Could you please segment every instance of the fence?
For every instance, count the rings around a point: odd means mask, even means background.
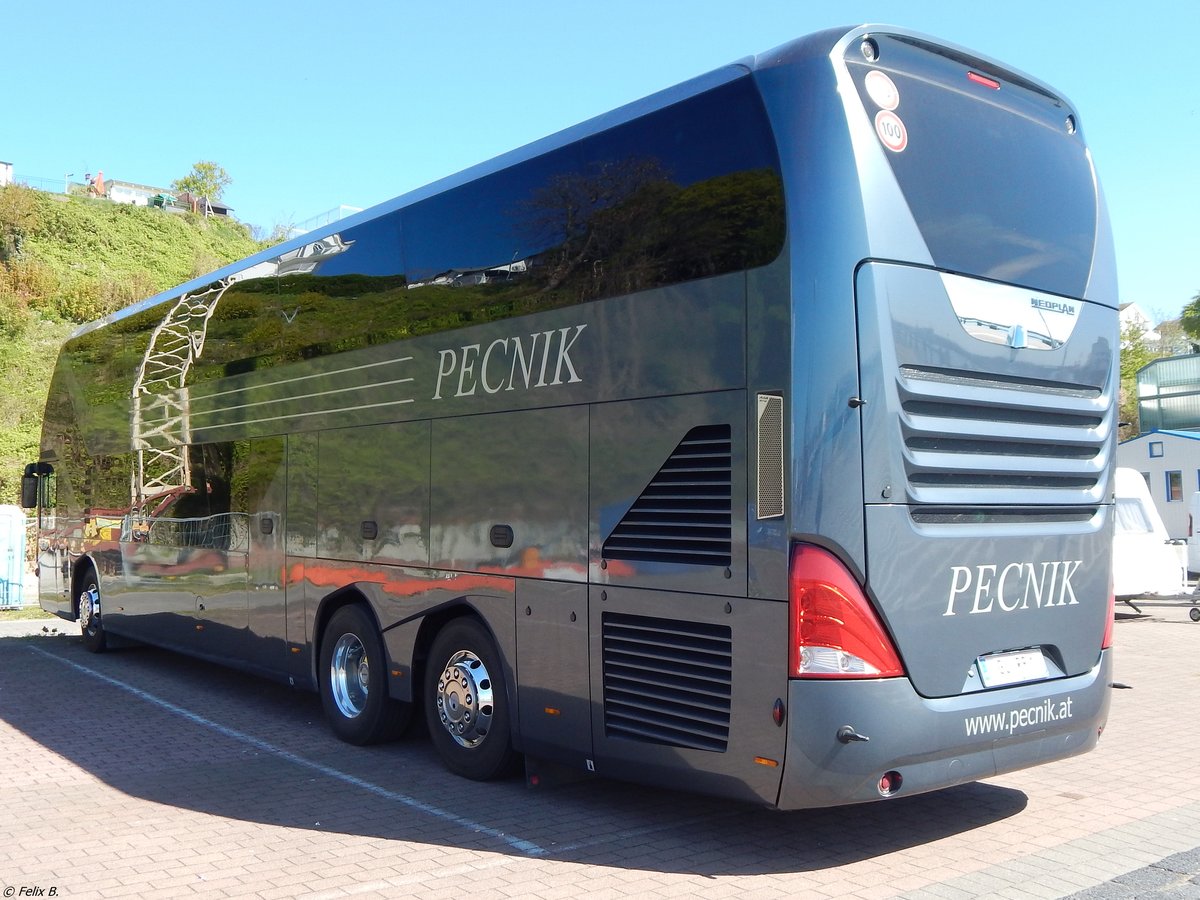
[[[363,211],[359,207],[340,205],[340,206],[319,214],[294,225],[289,229],[288,236],[295,237],[313,230],[319,227],[341,219],[358,212]]]
[[[51,178],[35,176],[14,176],[13,183],[49,193],[70,193],[70,176]],[[79,188],[80,185],[73,185]]]

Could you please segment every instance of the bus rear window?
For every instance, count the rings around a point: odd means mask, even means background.
[[[1061,100],[963,59],[897,38],[879,36],[877,60],[865,61],[856,44],[846,57],[868,115],[899,120],[899,138],[890,142],[881,135],[889,162],[937,267],[1078,297],[1087,283],[1095,239],[1097,200],[1092,170],[1085,144],[1073,125],[1073,111]]]

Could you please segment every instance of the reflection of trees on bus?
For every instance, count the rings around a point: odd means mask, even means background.
[[[635,160],[591,166],[580,172],[558,177],[535,194],[529,203],[531,226],[557,231],[557,243],[538,256],[540,265],[533,267],[539,292],[560,297],[570,303],[622,294],[765,264],[778,252],[783,236],[782,198],[777,176],[769,170],[733,173],[681,188],[656,160]]]
[[[780,251],[784,231],[780,177],[770,169],[734,172],[681,187],[658,161],[633,159],[554,176],[510,214],[511,245],[544,248],[519,259],[473,260],[465,240],[459,267],[419,273],[420,261],[406,258],[411,270],[404,274],[393,227],[383,232],[376,221],[348,230],[337,262],[387,262],[394,274],[322,274],[325,263],[317,263],[312,271],[238,280],[227,288],[207,325],[204,354],[191,365],[190,384],[283,364],[648,289],[765,264]],[[68,348],[79,370],[99,374],[84,385],[90,400],[103,404],[123,400],[151,333],[164,314],[159,306],[77,339]]]

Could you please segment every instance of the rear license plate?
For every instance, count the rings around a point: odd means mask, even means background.
[[[985,687],[995,687],[1045,679],[1049,674],[1044,656],[1040,648],[1000,653],[979,657],[978,664],[982,682]]]

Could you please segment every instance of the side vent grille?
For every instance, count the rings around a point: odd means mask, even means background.
[[[732,557],[732,438],[729,424],[693,427],[685,436],[605,541],[602,550],[603,558],[713,566],[730,566]]]
[[[730,724],[732,665],[731,627],[619,614],[605,613],[602,618],[602,645],[605,735],[665,745],[720,752],[726,751]]]

